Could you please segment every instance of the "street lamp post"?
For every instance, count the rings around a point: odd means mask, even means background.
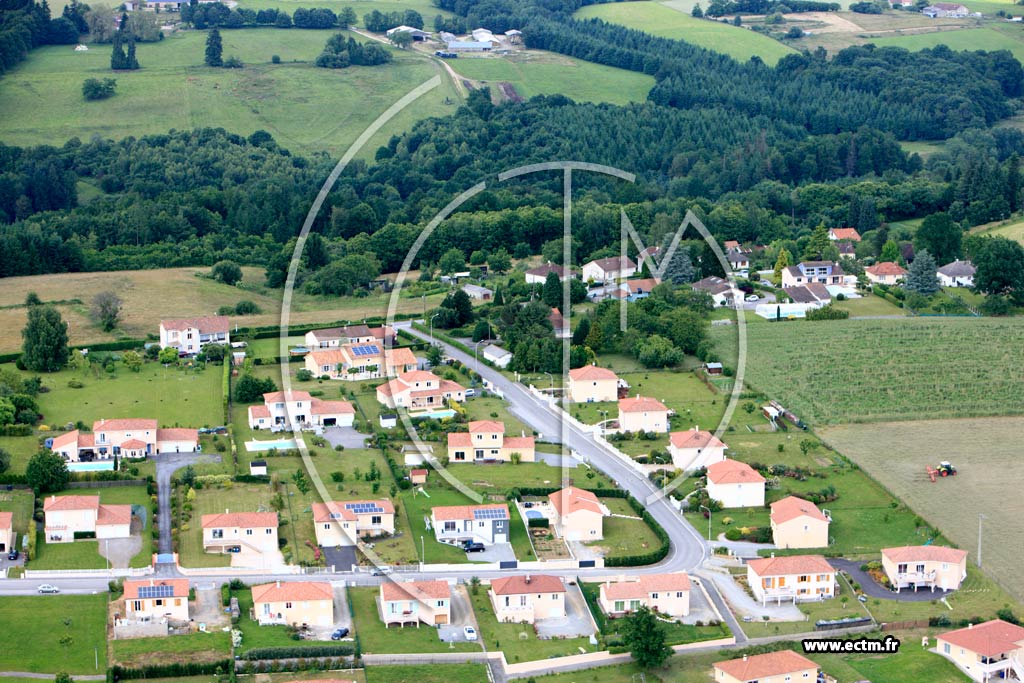
[[[434,342],[433,327],[433,323],[434,319],[440,315],[440,313],[435,313],[430,319],[430,335],[432,344]]]
[[[482,339],[474,344],[474,357],[476,369],[479,374],[480,366],[478,356],[478,350],[480,344],[486,341]]]
[[[703,505],[699,505],[700,509],[706,511],[708,516],[708,537],[709,543],[712,539],[712,513],[710,509]]]
[[[549,389],[553,390],[553,377],[551,373],[545,371],[544,374],[548,376],[549,380]]]
[[[425,564],[425,544],[424,537],[425,536],[421,535],[421,564]]]

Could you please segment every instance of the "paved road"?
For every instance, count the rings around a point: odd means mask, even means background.
[[[159,536],[158,553],[173,553],[171,531],[171,479],[174,472],[190,464],[220,462],[221,458],[220,454],[176,453],[155,456],[156,462],[156,478],[158,489],[159,521]]]
[[[649,499],[660,491],[651,482],[624,463],[616,452],[594,441],[592,437],[573,425],[561,419],[525,388],[486,365],[475,361],[472,355],[461,351],[439,340],[435,340],[449,357],[457,359],[478,372],[491,384],[501,391],[512,413],[534,429],[547,440],[559,440],[567,447],[575,451],[641,502],[647,501],[646,508],[666,531],[671,539],[671,549],[668,557],[656,566],[646,568],[630,569],[630,573],[657,572],[691,570],[701,565],[708,555],[707,543],[694,528],[664,498]],[[399,322],[394,325],[426,341],[430,341],[430,336],[413,328],[409,322]]]

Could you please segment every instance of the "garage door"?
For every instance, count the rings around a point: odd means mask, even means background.
[[[448,623],[448,619],[447,615],[443,614],[435,614],[435,625],[444,625]]]
[[[507,535],[505,534],[496,534],[494,539],[494,543],[498,544],[499,543],[506,543],[507,541]]]
[[[323,421],[324,426],[335,426],[337,421],[337,418],[324,418]]]
[[[549,611],[549,618],[559,618],[563,616],[562,610],[558,607],[551,607]]]

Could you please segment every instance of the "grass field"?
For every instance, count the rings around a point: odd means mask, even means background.
[[[578,102],[606,102],[622,105],[632,102],[643,102],[654,83],[654,77],[643,74],[575,59],[554,53],[532,51],[508,56],[464,57],[449,63],[460,74],[470,79],[490,84],[493,94],[499,82],[509,82],[515,87],[517,94],[524,98],[540,95],[562,94]]]
[[[141,667],[150,664],[163,664],[197,662],[216,662],[229,658],[231,653],[231,634],[220,631],[205,632],[197,632],[187,635],[117,640],[111,641],[112,660],[127,668]],[[290,641],[287,645],[294,645],[294,641]]]
[[[0,670],[50,673],[65,671],[74,674],[101,674],[106,670],[107,660],[105,632],[107,593],[93,595],[52,595],[33,597],[0,597],[0,611],[7,627],[0,629]]]
[[[39,442],[37,436],[27,436],[25,437],[0,437],[0,447],[12,455],[10,472],[14,473],[24,473],[26,467],[29,460],[39,449]]]
[[[36,292],[43,301],[66,300],[70,291],[85,304],[79,305],[59,305],[58,309],[70,326],[71,344],[88,344],[115,340],[122,336],[141,338],[158,335],[160,319],[214,314],[220,306],[236,304],[239,300],[251,300],[262,309],[262,314],[233,318],[239,325],[254,326],[279,324],[283,290],[263,288],[264,273],[262,268],[246,267],[241,287],[230,287],[195,274],[210,272],[205,268],[180,268],[134,271],[63,274],[6,278],[0,292],[0,306],[22,304],[28,292]],[[376,291],[365,298],[347,297],[320,298],[296,292],[292,302],[291,323],[296,324],[318,322],[360,322],[367,317],[385,315],[391,295]],[[88,319],[88,303],[98,292],[114,290],[123,300],[121,323],[115,333],[104,333]],[[26,321],[26,308],[0,308],[0,354],[21,350],[21,332]],[[404,296],[398,300],[397,313],[412,313],[438,305],[444,294],[434,294],[423,299]],[[0,100],[4,85],[9,78],[0,82]]]
[[[774,64],[784,56],[796,53],[791,48],[769,37],[744,28],[727,25],[720,22],[696,19],[688,14],[657,2],[638,2],[602,4],[585,6],[574,15],[579,18],[596,17],[612,23],[620,24],[658,36],[686,41],[713,51],[722,52],[743,62],[756,54],[767,64]]]
[[[1024,244],[1024,221],[1016,220],[1012,220],[978,231],[988,235],[992,235],[1001,236]]]
[[[1020,390],[1024,370],[1018,361],[1018,340],[1024,328],[1024,320],[983,318],[977,319],[923,319],[859,320],[748,325],[747,378],[750,385],[778,399],[808,423],[817,424],[915,419],[925,415],[934,418],[1005,415],[1021,413]],[[733,330],[712,328],[711,334],[727,363],[736,358],[735,334]]]
[[[0,82],[0,137],[10,144],[43,144],[76,136],[84,140],[96,134],[106,137],[166,132],[167,128],[224,127],[245,136],[257,130],[269,131],[281,145],[299,153],[323,149],[337,157],[374,119],[407,92],[441,72],[438,65],[410,51],[392,50],[395,59],[390,65],[333,70],[316,68],[312,63],[333,31],[267,29],[230,30],[223,33],[224,56],[237,55],[247,66],[237,70],[215,69],[202,66],[205,31],[187,31],[173,34],[161,42],[139,45],[138,58],[143,68],[134,73],[117,73],[117,95],[108,100],[83,104],[80,85],[85,78],[109,76],[109,46],[95,45],[87,52],[75,52],[68,46],[40,48]],[[444,77],[441,84],[388,124],[362,151],[367,159],[394,134],[407,129],[418,119],[452,113],[459,100],[449,78]],[[280,55],[282,64],[271,64],[272,55]]]
[[[1024,581],[1019,572],[1019,550],[1024,542],[1024,533],[1016,522],[1023,510],[1015,488],[1024,475],[1024,463],[1020,460],[1018,446],[1024,423],[1021,418],[910,421],[909,422],[835,426],[820,431],[822,437],[884,483],[892,492],[956,543],[970,551],[969,563],[974,564],[978,538],[978,514],[986,514],[983,553],[985,570],[1020,599],[1024,594]],[[931,484],[925,473],[925,465],[935,465],[941,460],[950,460],[960,470],[957,477]],[[886,448],[877,448],[878,443],[886,443]]]
[[[851,317],[866,316],[905,316],[904,310],[883,298],[869,294],[860,298],[834,302],[834,306],[838,309],[850,311]]]
[[[20,550],[23,537],[29,530],[29,526],[33,519],[34,507],[34,496],[31,490],[16,490],[8,491],[0,491],[0,511],[13,513],[12,527],[15,533],[19,536],[16,547]]]
[[[354,616],[354,622],[357,626],[363,654],[382,653],[393,654],[427,652],[476,652],[480,650],[479,644],[466,642],[446,643],[441,641],[435,628],[422,626],[418,629],[414,626],[386,628],[380,619],[376,599],[379,594],[379,588],[375,587],[348,588],[348,597]]]
[[[1014,36],[1020,36],[1019,26],[1013,35],[991,28],[980,28],[887,37],[875,37],[869,41],[881,46],[901,47],[912,51],[941,45],[945,45],[954,50],[996,50],[1007,49],[1019,60],[1024,59],[1024,41]],[[1001,9],[1013,12],[1014,6],[1008,3],[974,3],[978,4],[993,5],[999,4]],[[967,2],[969,8],[972,2]],[[976,11],[985,11],[983,8]]]

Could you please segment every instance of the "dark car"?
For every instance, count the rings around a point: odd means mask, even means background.
[[[485,546],[481,543],[468,541],[463,544],[463,548],[467,553],[478,552],[482,552],[486,550]]]
[[[339,628],[332,632],[331,636],[331,640],[336,641],[340,640],[345,637],[349,634],[349,629],[343,627]]]
[[[13,549],[9,552],[8,556],[8,560],[17,560],[19,557],[19,552],[17,549]]]

